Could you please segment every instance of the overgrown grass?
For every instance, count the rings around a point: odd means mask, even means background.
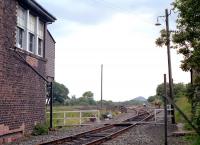
[[[71,113],[66,113],[66,116],[65,117],[74,117],[74,119],[65,120],[65,125],[78,125],[80,123],[79,116],[80,118],[80,113],[78,112],[69,112]],[[64,111],[70,111],[79,110],[84,107],[80,106],[53,106],[53,112]],[[64,120],[62,119],[54,119],[57,118],[64,118],[64,114],[65,113],[53,113],[53,124],[54,128],[56,126],[63,126],[64,124]],[[82,112],[82,117],[91,117],[92,115],[94,116],[96,115],[92,112],[84,112],[83,114]],[[107,112],[109,110],[100,110],[100,118],[102,113],[103,114]],[[47,122],[49,122],[50,114],[48,113],[46,113]],[[112,113],[113,117],[119,114],[117,113],[119,112],[116,112],[112,111]],[[92,110],[90,109],[96,110],[95,107],[93,107],[89,106],[87,110]],[[90,120],[85,118],[83,120],[82,118],[82,123],[87,122]],[[46,108],[47,112],[49,112],[49,108]]]
[[[189,103],[187,98],[185,97],[181,97],[177,99],[176,98],[176,103],[178,107],[180,107],[181,110],[185,113],[188,118],[192,117],[191,116],[191,107],[190,103]],[[180,123],[186,123],[185,119],[184,119],[178,111],[177,110],[175,116],[176,114],[176,121]]]
[[[184,136],[183,139],[191,143],[191,145],[200,145],[200,137],[196,135],[187,135],[189,136]]]
[[[42,123],[35,125],[33,129],[32,134],[33,135],[35,136],[48,134],[48,124],[44,123],[40,124]]]

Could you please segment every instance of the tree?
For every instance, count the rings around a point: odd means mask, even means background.
[[[179,98],[183,96],[186,96],[187,89],[187,85],[186,85],[182,83],[177,83],[179,84],[174,84],[174,92],[175,98]]]
[[[159,97],[155,95],[156,96],[152,96],[148,97],[147,101],[150,103],[152,103]]]
[[[173,84],[174,96],[174,98],[178,98],[182,96],[185,96],[186,95],[186,91],[187,89],[185,84],[181,83],[176,83],[178,84]],[[156,93],[157,96],[160,96],[161,100],[162,98],[165,94],[165,92],[164,83],[163,83],[161,84],[160,84],[157,86]],[[169,97],[169,85],[167,82],[167,94]]]
[[[67,99],[69,99],[68,95],[69,93],[68,87],[67,89],[64,85],[57,82],[54,82],[53,85],[53,103],[64,104]]]
[[[90,91],[88,91],[82,94],[84,95],[81,95],[85,98],[93,98],[94,94]]]
[[[161,100],[163,97],[164,95],[165,97],[165,90],[164,83],[160,84],[159,84],[156,89],[156,96],[159,96]],[[167,82],[167,94],[169,97],[169,85]]]
[[[167,34],[165,29],[162,29],[160,32],[160,37],[156,39],[156,41],[155,42],[157,46],[162,47],[163,45],[167,45],[166,41],[167,43]]]
[[[174,5],[174,9],[178,11],[177,25],[177,29],[174,34],[173,32],[172,39],[173,42],[172,47],[177,49],[178,53],[183,55],[185,57],[182,61],[181,68],[185,71],[196,70],[194,71],[200,72],[200,34],[199,36],[200,30],[200,9],[199,4],[200,6],[200,1],[196,0],[174,0],[176,1],[172,4]],[[155,40],[156,45],[161,47],[166,44],[166,30],[164,29],[160,31],[161,36]],[[171,30],[170,33],[171,35]]]
[[[200,88],[200,57],[200,6],[200,1],[198,0],[175,0],[174,4],[173,2],[174,7],[179,13],[177,21],[177,27],[178,31],[173,36],[173,41],[175,45],[175,48],[177,48],[178,52],[184,56],[181,67],[184,71],[188,71],[192,70],[197,75],[195,75],[193,83],[189,90],[189,94],[190,94],[189,98],[191,102],[192,106],[192,118],[194,122],[198,127],[200,130],[200,94],[199,96]]]
[[[95,95],[90,91],[86,91],[88,92],[83,93],[82,97],[79,98],[79,102],[83,105],[87,105],[85,104],[90,105],[95,105],[96,103],[93,97]]]
[[[177,27],[178,31],[173,36],[173,41],[175,44],[175,48],[177,48],[178,52],[184,56],[184,61],[183,59],[181,67],[184,71],[188,71],[192,69],[199,72],[200,70],[200,34],[200,9],[199,4],[200,6],[200,1],[198,0],[175,0],[174,4],[174,7],[179,13],[177,21]]]

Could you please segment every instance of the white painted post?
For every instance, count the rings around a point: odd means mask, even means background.
[[[81,121],[82,116],[82,112],[80,110],[80,126],[82,123],[82,119]]]
[[[64,111],[64,127],[66,124],[66,113]]]

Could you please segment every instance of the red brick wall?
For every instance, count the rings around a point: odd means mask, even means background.
[[[22,62],[20,60],[17,56],[15,52],[8,48],[14,48],[15,44],[16,15],[17,0],[0,0],[0,125],[8,126],[10,130],[14,130],[20,128],[24,122],[26,132],[30,132],[33,127],[35,122],[43,122],[45,119],[45,82],[38,76],[27,66]],[[19,52],[30,64],[44,76],[45,76],[45,67],[46,61],[25,52]]]
[[[46,71],[48,77],[55,78],[55,43],[49,31],[47,30],[46,34],[45,38],[46,36],[45,45],[46,43],[45,48],[45,57],[48,61],[47,60]]]

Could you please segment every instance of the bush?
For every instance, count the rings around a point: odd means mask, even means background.
[[[191,145],[200,145],[200,137],[197,135],[190,135],[183,137],[184,140],[189,141]]]
[[[187,130],[191,130],[189,131],[193,130],[193,129],[190,124],[186,122],[184,125],[184,129]]]
[[[48,125],[44,123],[43,124],[39,124],[35,125],[33,130],[32,135],[36,135],[35,136],[48,134]]]
[[[193,144],[194,145],[199,145],[200,143],[200,137],[198,136],[197,136]]]

